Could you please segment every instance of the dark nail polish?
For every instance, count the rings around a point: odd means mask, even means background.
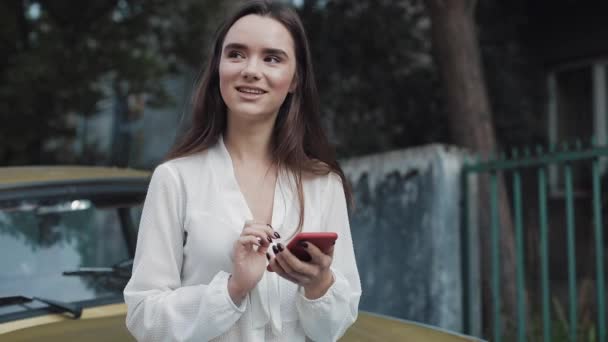
[[[279,251],[276,245],[275,244],[272,248],[275,255],[279,253]]]
[[[277,238],[280,238],[280,234],[278,232],[274,232],[274,236]]]
[[[269,253],[266,253],[266,256],[269,262],[271,259],[271,257]]]
[[[271,237],[267,237],[267,239],[271,244],[272,242],[272,241]]]
[[[284,249],[283,245],[280,243],[278,245],[279,252],[282,252]]]
[[[273,229],[273,227],[269,224],[265,224],[271,229]]]
[[[300,244],[303,248],[308,248],[308,243],[304,241],[300,241],[299,245]]]

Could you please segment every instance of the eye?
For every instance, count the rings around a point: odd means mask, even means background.
[[[228,58],[232,58],[239,59],[245,58],[245,55],[239,51],[235,50],[232,50],[227,53]]]
[[[279,57],[274,55],[270,55],[265,58],[266,63],[267,62],[272,63],[279,63],[283,60]]]

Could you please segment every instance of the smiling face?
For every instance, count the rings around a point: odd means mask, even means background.
[[[229,117],[237,117],[249,120],[274,120],[281,105],[289,92],[294,90],[296,85],[295,77],[296,59],[293,40],[288,30],[280,23],[272,18],[255,15],[247,15],[236,21],[227,33],[223,43],[219,69],[220,93],[226,105]]]

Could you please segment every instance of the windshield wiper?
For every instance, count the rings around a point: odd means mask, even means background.
[[[61,273],[65,276],[89,276],[87,275],[96,276],[111,276],[115,277],[128,279],[131,275],[131,270],[133,262],[133,259],[129,259],[118,263],[110,267],[81,267],[75,270],[71,271],[65,271]]]
[[[71,314],[73,319],[77,319],[81,317],[82,311],[82,307],[78,305],[63,302],[37,297],[28,297],[19,295],[17,296],[12,296],[0,297],[0,306],[19,305],[32,302],[33,301],[38,301],[46,304],[55,311],[60,312],[67,312]]]

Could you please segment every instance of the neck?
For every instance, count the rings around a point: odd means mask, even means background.
[[[228,120],[227,125],[226,133],[224,137],[224,143],[233,160],[240,163],[252,164],[250,163],[269,165],[273,161],[271,149],[271,139],[274,122],[245,122],[237,120]]]

